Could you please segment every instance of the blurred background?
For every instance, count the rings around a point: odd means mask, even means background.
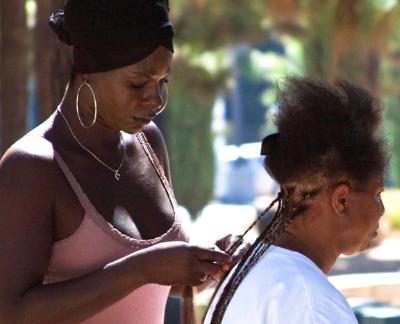
[[[368,89],[382,100],[385,110],[382,130],[391,148],[391,162],[386,177],[386,190],[382,196],[387,210],[380,227],[381,231],[371,250],[356,256],[339,258],[329,278],[349,299],[361,323],[400,323],[400,162],[400,1],[388,0],[170,0],[171,18],[176,28],[174,70],[169,85],[170,95],[168,109],[155,121],[163,132],[169,149],[173,184],[183,218],[194,243],[210,244],[227,233],[239,234],[273,198],[278,189],[262,168],[262,159],[259,155],[260,141],[266,134],[274,130],[272,119],[277,86],[285,75],[303,75],[326,80],[345,79]],[[48,117],[54,110],[61,98],[70,75],[71,63],[71,49],[57,41],[47,24],[47,18],[53,10],[62,7],[63,0],[0,0],[0,149],[1,155],[17,139]],[[166,323],[178,323],[175,301],[171,301]],[[210,296],[210,290],[197,297],[199,317]],[[251,242],[258,233],[255,229],[248,238]]]

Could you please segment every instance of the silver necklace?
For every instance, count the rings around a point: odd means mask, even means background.
[[[77,137],[71,127],[67,119],[61,110],[60,107],[57,107],[57,110],[60,114],[64,120],[72,136],[78,145],[82,148],[90,155],[101,164],[108,169],[114,173],[114,178],[119,181],[120,179],[121,173],[120,175],[120,170],[123,164],[125,157],[125,145],[123,137],[121,134],[121,132],[119,133],[121,142],[122,142],[123,148],[123,156],[121,161],[117,169],[112,168],[104,162],[97,156],[79,141]]]

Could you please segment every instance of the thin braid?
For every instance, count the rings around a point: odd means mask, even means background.
[[[222,318],[229,303],[232,298],[235,291],[253,265],[255,264],[269,246],[265,245],[266,237],[271,236],[271,234],[276,234],[272,236],[277,236],[278,223],[281,218],[282,211],[287,204],[288,197],[290,196],[286,195],[284,200],[282,203],[282,193],[279,193],[277,198],[273,203],[278,202],[278,207],[273,219],[270,223],[256,240],[238,265],[221,294],[212,316],[211,324],[217,324],[221,323]],[[263,214],[265,214],[273,205],[272,203]]]
[[[258,242],[261,242],[261,238],[259,236],[256,241],[245,254],[241,261],[240,262],[237,266],[237,269],[240,269],[247,258],[249,258],[250,254],[254,252],[254,251],[257,246]],[[261,214],[257,219],[258,220],[263,216],[273,207],[276,202],[278,202],[278,209],[281,204],[281,200],[282,194],[278,192],[278,195],[270,204]],[[243,241],[243,235],[239,235],[237,240],[229,247],[227,249],[227,253],[232,255],[239,246]],[[224,280],[225,279],[222,279],[217,286],[214,291],[214,293],[210,300],[209,307],[210,307],[212,300],[214,300],[219,289]],[[255,222],[252,223],[249,228],[253,227],[255,224]],[[208,311],[207,309],[206,314]],[[247,229],[246,232],[248,231]]]
[[[260,235],[254,243],[248,252],[243,258],[225,287],[216,306],[211,319],[211,324],[220,324],[224,314],[236,290],[246,276],[249,272],[279,235],[286,229],[297,215],[301,212],[303,207],[302,203],[319,192],[319,190],[317,189],[303,195],[298,205],[290,210],[288,210],[290,196],[294,193],[294,188],[284,195],[286,199],[281,199],[281,193],[279,196],[279,201],[278,208],[271,222]]]
[[[226,252],[227,253],[231,255],[235,252],[238,247],[242,244],[244,236],[251,230],[262,217],[266,215],[275,204],[277,201],[280,207],[281,195],[279,192],[277,196],[270,204],[256,219],[246,230],[243,234],[239,235],[236,240],[231,246],[229,246]]]

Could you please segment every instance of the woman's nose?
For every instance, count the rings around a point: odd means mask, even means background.
[[[147,94],[146,99],[146,100],[151,107],[155,115],[161,112],[165,107],[166,103],[166,99],[162,92],[164,92],[162,88],[165,87],[164,85],[154,84],[151,88]]]
[[[380,205],[380,209],[379,211],[381,216],[385,214],[385,207],[383,202],[381,198],[379,200]]]
[[[153,96],[148,100],[149,102],[149,106],[151,107],[153,114],[158,114],[163,107],[163,102],[161,96],[157,95],[158,96]]]

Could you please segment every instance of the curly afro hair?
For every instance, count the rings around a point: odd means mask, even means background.
[[[332,85],[307,78],[289,77],[281,88],[275,118],[275,122],[279,133],[263,143],[268,148],[263,148],[266,152],[265,166],[268,172],[281,184],[292,182],[311,182],[322,177],[330,181],[337,181],[350,180],[362,183],[369,180],[374,176],[382,175],[387,165],[388,155],[383,141],[378,132],[378,128],[381,120],[382,107],[368,92],[345,81],[339,81]]]

